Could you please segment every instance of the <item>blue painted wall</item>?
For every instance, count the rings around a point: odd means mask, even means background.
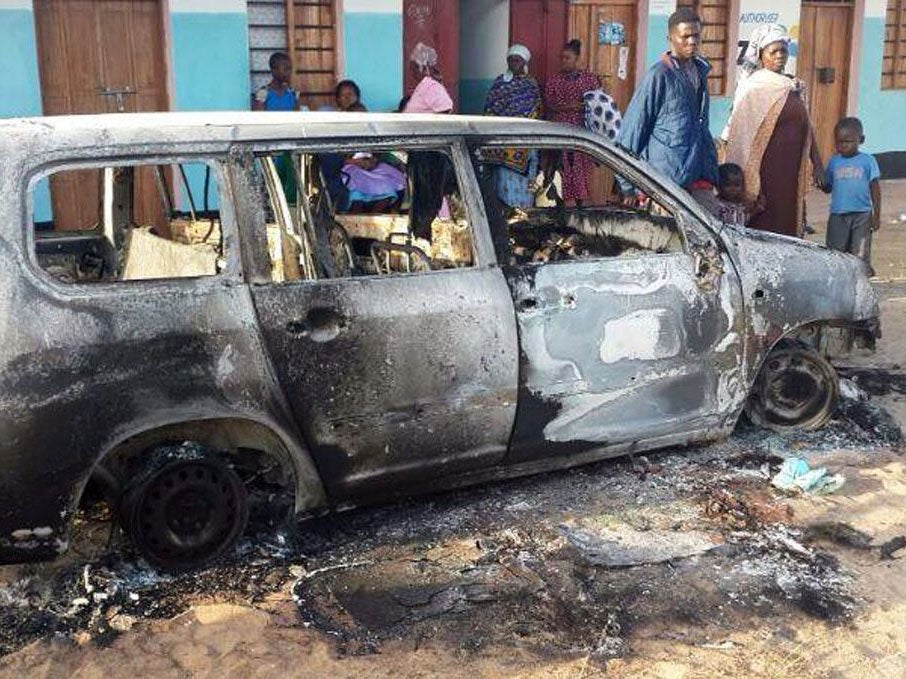
[[[402,95],[403,83],[402,59],[403,27],[402,14],[395,12],[374,12],[348,11],[343,14],[344,28],[344,45],[345,77],[355,80],[362,90],[363,101],[370,111],[395,111]]]
[[[216,110],[247,110],[250,105],[248,88],[249,66],[247,13],[175,12],[171,14],[171,56],[175,87],[173,109],[179,111]]]
[[[460,112],[464,114],[479,114],[483,113],[487,95],[494,81],[494,78],[486,79],[461,79],[459,83]]]
[[[881,76],[885,29],[884,19],[880,17],[866,17],[864,21],[857,112],[864,125],[866,140],[863,150],[873,153],[896,151],[906,151],[906,131],[904,131],[904,116],[906,116],[906,89],[888,90],[881,90]]]
[[[41,116],[42,109],[33,12],[28,9],[2,9],[0,13],[0,35],[4,36],[3,47],[0,51],[0,72],[4,75],[0,79],[0,117]],[[35,220],[39,222],[51,220],[50,195],[47,182],[42,182],[37,188],[34,195],[35,213]]]
[[[719,136],[728,122],[733,101],[731,97],[724,96],[720,97],[712,97],[710,111],[710,129],[712,134],[715,138]]]
[[[654,64],[668,48],[668,21],[669,15],[653,14],[649,16],[646,49],[646,70]],[[640,83],[645,74],[638,74],[637,82]]]

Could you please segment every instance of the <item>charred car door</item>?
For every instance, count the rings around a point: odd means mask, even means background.
[[[246,190],[242,192],[244,238],[256,259],[247,263],[258,318],[276,372],[297,417],[325,487],[334,501],[384,496],[430,485],[432,479],[500,463],[505,456],[515,416],[518,366],[516,327],[508,285],[494,261],[493,248],[464,146],[446,141],[431,147],[379,147],[379,140],[374,137],[293,149],[298,204],[271,167],[286,152],[249,149],[237,155],[236,169]],[[407,182],[412,189],[374,201],[349,180],[363,168],[384,180]],[[329,204],[326,173],[342,165],[350,193],[345,206]],[[427,200],[420,182],[426,175],[437,181]],[[420,231],[411,232],[407,212],[417,213]],[[329,250],[329,265],[318,256]]]
[[[744,395],[741,365],[741,298],[738,279],[715,237],[686,205],[645,176],[643,169],[615,151],[584,140],[561,140],[556,145],[526,150],[550,168],[578,162],[567,154],[588,154],[588,168],[612,184],[615,171],[632,178],[639,190],[638,206],[628,210],[612,195],[577,210],[560,206],[511,208],[502,202],[498,166],[488,160],[500,155],[487,146],[475,151],[495,244],[504,267],[516,310],[520,344],[520,398],[510,461],[521,462],[556,455],[612,448],[613,452],[695,440],[714,427],[731,426]],[[591,186],[591,196],[608,194],[610,186]]]

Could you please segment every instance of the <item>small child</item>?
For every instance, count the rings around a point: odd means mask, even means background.
[[[739,226],[747,226],[752,217],[763,210],[761,203],[757,202],[753,205],[746,202],[746,196],[744,172],[740,166],[732,163],[726,163],[719,166],[718,171],[718,191],[716,196],[710,195],[703,202],[704,207],[722,222]]]
[[[850,253],[861,258],[870,266],[872,232],[880,228],[881,203],[880,172],[875,156],[860,152],[859,148],[865,139],[862,123],[858,118],[848,117],[840,120],[835,127],[835,143],[837,152],[829,161],[826,174],[828,180],[824,190],[831,193],[831,207],[827,228],[826,243],[829,248]]]
[[[289,56],[282,52],[275,52],[270,56],[269,63],[272,79],[268,84],[258,89],[253,96],[252,109],[256,111],[295,111],[300,109],[299,93],[290,85],[292,71],[291,62]]]

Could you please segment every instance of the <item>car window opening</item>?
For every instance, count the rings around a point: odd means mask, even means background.
[[[617,189],[615,172],[602,161],[576,150],[556,151],[541,149],[504,149],[489,147],[476,150],[474,160],[500,260],[510,265],[520,265],[568,260],[637,256],[643,254],[663,254],[683,251],[683,239],[675,217],[655,200],[638,190],[627,199]],[[560,165],[564,162],[578,162],[572,157],[583,157],[589,173],[588,194],[580,203],[566,204]],[[526,168],[516,167],[514,158],[527,157]]]
[[[215,276],[225,268],[225,255],[221,223],[218,183],[210,165],[200,162],[169,165],[122,166],[88,170],[60,170],[49,177],[54,197],[51,206],[37,207],[35,217],[35,254],[40,268],[60,282],[86,284]],[[86,192],[97,200],[79,201],[74,197]],[[51,219],[37,220],[37,211],[49,211]],[[96,207],[87,210],[86,203]]]
[[[272,282],[363,276],[411,274],[473,266],[474,260],[471,226],[466,206],[462,198],[451,156],[444,150],[372,149],[358,152],[314,153],[284,152],[257,155],[256,174],[264,198]]]

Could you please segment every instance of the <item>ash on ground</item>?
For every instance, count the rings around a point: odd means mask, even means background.
[[[820,550],[805,527],[797,527],[786,497],[769,484],[783,457],[851,453],[862,457],[901,447],[902,436],[894,421],[857,386],[845,391],[834,420],[822,431],[792,436],[768,435],[743,421],[729,441],[692,449],[675,449],[441,495],[307,521],[292,529],[275,529],[262,520],[232,556],[201,572],[166,577],[141,564],[110,528],[104,505],[87,506],[79,517],[75,552],[59,563],[0,568],[0,654],[6,654],[40,637],[54,637],[70,643],[106,643],[144,620],[170,618],[199,603],[238,602],[265,609],[294,606],[298,626],[313,627],[335,639],[338,653],[371,653],[393,639],[446,644],[469,652],[493,645],[512,645],[544,653],[581,654],[600,659],[631,653],[632,630],[743,629],[754,616],[781,618],[808,614],[837,624],[849,620],[861,605],[855,583],[831,554]]]

